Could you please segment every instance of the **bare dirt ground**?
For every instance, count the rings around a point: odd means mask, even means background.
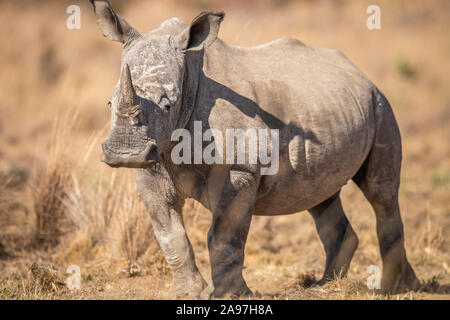
[[[154,239],[149,219],[137,194],[131,172],[126,169],[111,169],[100,163],[100,141],[107,136],[109,111],[106,105],[119,73],[121,45],[102,39],[88,1],[55,1],[0,1],[1,38],[0,109],[0,299],[151,299],[166,298],[171,274]],[[352,182],[342,189],[344,207],[360,241],[347,278],[318,287],[308,287],[313,278],[320,278],[325,261],[324,252],[310,216],[305,212],[287,216],[254,218],[247,243],[244,277],[259,299],[449,299],[450,269],[449,227],[450,223],[450,68],[449,51],[450,3],[446,1],[294,1],[284,0],[248,1],[112,1],[113,6],[142,33],[155,28],[165,19],[176,16],[187,23],[203,9],[224,10],[226,14],[219,36],[231,44],[246,46],[256,45],[284,36],[292,36],[314,46],[340,49],[379,86],[391,102],[402,132],[404,157],[400,195],[400,201],[405,230],[407,254],[418,276],[424,283],[424,291],[388,296],[367,289],[367,266],[381,264],[372,209]],[[197,263],[204,277],[210,280],[206,236],[211,217],[209,212],[194,201],[187,201],[184,210],[187,231],[195,249]],[[81,290],[71,291],[64,286],[66,268],[73,264],[81,268]],[[81,4],[81,30],[69,30],[65,27],[68,4]],[[366,9],[372,3],[381,7],[381,30],[371,31],[366,28]]]

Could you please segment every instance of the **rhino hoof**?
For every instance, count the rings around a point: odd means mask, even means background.
[[[167,297],[170,299],[202,299],[203,292],[208,288],[207,284],[202,277],[197,277],[186,282],[182,281],[172,285],[172,286],[167,293]]]
[[[420,290],[421,284],[417,277],[415,276],[408,275],[406,276],[402,276],[402,279],[393,283],[388,284],[384,284],[384,286],[382,282],[382,289],[381,291],[385,294],[397,294],[404,293],[410,291],[415,291]]]

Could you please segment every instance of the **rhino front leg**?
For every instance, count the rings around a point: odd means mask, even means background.
[[[200,273],[195,263],[194,253],[190,242],[186,234],[181,214],[181,208],[169,208],[162,208],[157,212],[151,212],[152,222],[155,235],[163,252],[167,262],[171,269],[173,274],[173,280],[171,289],[169,293],[170,297],[208,298],[201,295],[207,284]]]
[[[155,236],[165,257],[167,262],[173,273],[173,281],[169,296],[179,298],[203,298],[202,293],[207,286],[195,263],[194,252],[185,230],[181,212],[184,201],[178,197],[175,189],[171,181],[166,172],[155,172],[150,170],[140,169],[136,169],[136,179],[141,196],[148,209],[151,219]]]
[[[218,169],[213,173],[212,184],[216,186],[214,191],[209,190],[210,204],[212,206],[213,218],[212,224],[208,233],[208,245],[210,257],[212,276],[212,280],[214,287],[214,297],[221,297],[227,294],[234,296],[250,295],[252,294],[245,281],[242,274],[244,258],[244,250],[253,212],[257,186],[257,179],[253,174],[245,172],[231,170],[228,174],[223,175],[222,169]]]

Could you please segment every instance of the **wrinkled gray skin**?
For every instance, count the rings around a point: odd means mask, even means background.
[[[284,38],[252,48],[242,48],[228,45],[216,37],[224,14],[207,12],[200,14],[188,27],[176,18],[168,19],[157,29],[145,35],[140,34],[114,12],[107,1],[94,0],[93,5],[103,35],[124,44],[121,75],[110,102],[112,118],[110,134],[103,146],[103,161],[111,166],[135,168],[136,181],[152,220],[156,237],[173,273],[173,293],[180,297],[203,298],[252,294],[242,276],[244,249],[252,215],[279,215],[308,210],[313,217],[326,253],[326,266],[321,283],[339,276],[345,276],[359,240],[344,213],[339,195],[340,189],[351,179],[359,186],[376,213],[377,231],[383,264],[382,290],[393,293],[416,288],[419,283],[406,257],[402,222],[399,210],[398,195],[401,161],[401,138],[391,107],[381,92],[342,54],[336,50],[312,48],[295,39]],[[278,174],[261,176],[259,165],[176,165],[171,161],[170,152],[174,145],[169,138],[174,129],[185,128],[193,132],[193,121],[203,121],[203,130],[214,128],[224,131],[228,128],[271,128],[280,130],[280,161]],[[181,211],[185,198],[194,198],[213,213],[212,225],[207,235],[213,282],[209,287],[196,267],[192,248],[184,228]]]

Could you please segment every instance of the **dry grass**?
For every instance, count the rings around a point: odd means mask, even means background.
[[[30,267],[33,282],[36,287],[39,287],[39,290],[52,292],[53,291],[58,291],[58,289],[65,286],[64,282],[60,280],[60,276],[58,274],[58,270],[54,267],[50,265],[46,265],[40,264],[34,261]]]
[[[42,177],[37,178],[39,185],[35,186],[34,199],[34,211],[36,215],[36,245],[41,246],[54,245],[58,243],[59,238],[63,232],[62,227],[66,209],[64,202],[70,192],[70,178],[67,166],[63,164],[47,169]]]
[[[139,272],[138,261],[150,248],[154,254],[157,247],[153,237],[150,219],[140,199],[132,176],[126,172],[113,174],[107,177],[109,181],[105,182],[105,175],[101,172],[95,187],[91,189],[82,188],[74,174],[74,191],[66,203],[71,221],[74,226],[75,241],[71,238],[68,250],[64,251],[62,257],[64,261],[76,261],[83,256],[94,256],[100,251],[104,254],[104,259],[120,261],[121,266],[127,265],[129,275],[135,275]]]
[[[74,32],[64,28],[68,1],[40,1],[39,5],[25,2],[0,2],[2,50],[0,56],[3,62],[0,84],[0,299],[151,299],[164,297],[171,275],[154,238],[149,217],[138,195],[131,170],[109,168],[100,163],[100,142],[107,136],[109,115],[106,103],[119,74],[120,46],[101,38],[88,2],[82,4],[82,29]],[[426,6],[420,1],[379,1],[382,9],[382,31],[367,31],[365,10],[372,1],[299,1],[179,1],[151,2],[134,0],[124,5],[119,0],[113,3],[137,29],[145,31],[155,28],[165,19],[176,15],[187,23],[202,9],[225,10],[227,14],[219,36],[231,44],[254,45],[288,35],[315,46],[339,48],[386,93],[395,111],[402,132],[404,156],[400,200],[405,229],[408,256],[423,284],[424,292],[386,297],[366,288],[367,266],[381,265],[372,210],[357,188],[351,183],[343,189],[343,203],[349,218],[360,239],[360,244],[349,270],[348,278],[331,282],[321,287],[311,286],[315,278],[321,278],[325,257],[311,218],[306,213],[279,217],[254,217],[247,244],[244,275],[250,287],[263,299],[410,299],[449,298],[450,258],[448,230],[450,225],[450,126],[449,62],[450,39],[445,35],[449,27],[449,3],[437,0]],[[210,276],[206,238],[211,219],[211,214],[196,201],[187,201],[183,210],[187,231],[195,250],[199,269],[208,281]],[[71,263],[81,266],[82,291],[70,291],[60,285],[66,276],[63,272]],[[21,20],[12,19],[20,13]]]

